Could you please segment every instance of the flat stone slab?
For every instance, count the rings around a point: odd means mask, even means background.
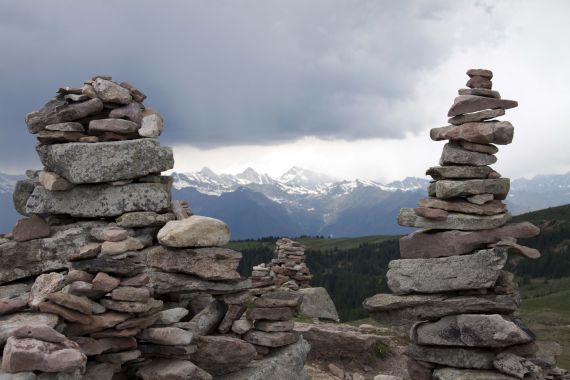
[[[510,189],[510,179],[506,178],[500,178],[498,179],[481,179],[463,180],[459,181],[455,180],[442,180],[435,182],[435,196],[441,199],[475,195],[484,194],[493,194],[496,199],[505,199]]]
[[[494,199],[481,204],[474,203],[461,199],[440,199],[432,197],[428,198],[425,198],[418,201],[418,205],[421,207],[426,207],[440,209],[450,212],[457,212],[466,214],[483,215],[495,215],[507,212],[507,206],[502,202]],[[490,196],[494,198],[492,194]]]
[[[510,122],[506,121],[490,121],[486,122],[469,122],[459,125],[453,125],[436,128],[430,130],[430,138],[435,141],[448,140],[459,140],[481,144],[489,144],[506,145],[511,143],[514,135],[514,128]]]
[[[412,339],[416,344],[425,345],[476,347],[496,347],[500,348],[534,341],[534,334],[518,319],[496,314],[460,314],[458,315],[446,316],[435,322],[419,322],[412,329],[410,333]]]
[[[448,116],[450,117],[468,113],[490,109],[510,109],[518,106],[518,102],[513,100],[499,99],[473,95],[460,95],[454,99],[454,103],[448,112]]]
[[[479,166],[475,167],[471,166],[437,166],[435,167],[431,167],[426,171],[426,175],[431,176],[434,180],[449,179],[487,179],[490,173],[496,173],[493,169],[487,166]]]
[[[162,184],[148,183],[132,183],[122,186],[100,185],[89,185],[77,186],[70,190],[64,191],[51,192],[40,186],[35,188],[26,205],[26,212],[33,214],[65,214],[77,217],[109,217],[122,215],[127,212],[140,211],[149,211],[160,212],[169,208],[171,199],[170,188]]]
[[[488,110],[484,110],[471,113],[468,113],[452,117],[448,119],[448,123],[455,125],[460,125],[466,123],[483,121],[495,118],[496,117],[505,115],[505,109],[490,109]]]
[[[500,99],[501,97],[499,92],[494,90],[489,89],[477,88],[464,88],[458,90],[458,95],[474,95],[479,96],[490,97]]]
[[[444,146],[440,160],[440,165],[458,165],[481,166],[485,166],[493,164],[497,161],[497,157],[491,154],[472,151],[465,148],[455,143],[448,143]]]
[[[497,371],[487,370],[474,370],[468,369],[446,368],[437,368],[433,373],[433,379],[436,380],[514,380],[518,378],[512,377],[501,373]]]
[[[430,229],[459,230],[480,230],[497,228],[502,226],[509,222],[512,216],[508,213],[488,216],[471,215],[461,213],[449,212],[447,220],[441,221],[421,217],[416,214],[412,208],[401,208],[398,217],[398,224],[402,226]]]
[[[517,310],[520,305],[520,299],[518,294],[507,295],[490,293],[476,296],[470,295],[426,294],[408,295],[404,296],[391,294],[378,294],[366,299],[363,304],[364,308],[370,312],[372,318],[381,322],[399,325],[410,326],[421,320],[434,320],[449,315],[465,313],[492,313],[511,314]]]
[[[148,286],[152,287],[157,294],[175,293],[179,294],[201,292],[207,292],[211,294],[227,294],[236,293],[251,288],[251,280],[247,279],[242,279],[234,281],[210,281],[201,279],[195,276],[184,274],[160,272],[149,272],[150,282]]]
[[[42,164],[51,171],[56,173],[72,183],[77,184],[111,182],[120,180],[131,179],[145,176],[151,173],[156,173],[172,169],[174,164],[172,149],[168,147],[162,147],[156,139],[136,139],[123,141],[92,143],[73,143],[49,145],[45,145],[37,148]]]
[[[43,130],[49,125],[73,121],[81,119],[93,114],[99,113],[104,107],[103,102],[99,99],[93,99],[77,103],[68,103],[63,96],[57,96],[44,105],[40,110],[29,113],[25,116],[25,121],[28,127],[29,132],[35,134]]]
[[[421,259],[404,259],[391,261],[388,266],[387,279],[387,284],[391,291],[396,294],[425,293],[436,293],[463,290],[492,288],[507,260],[507,253],[505,249],[495,248],[487,250],[482,250],[470,255],[454,256],[441,258]]]
[[[409,259],[442,257],[462,255],[477,249],[485,248],[487,245],[497,243],[504,239],[511,238],[518,239],[536,237],[540,232],[539,228],[528,222],[509,224],[499,228],[486,230],[474,231],[462,231],[454,230],[441,232],[425,231],[418,231],[400,238],[400,256],[404,259]]]

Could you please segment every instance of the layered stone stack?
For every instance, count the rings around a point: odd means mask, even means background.
[[[521,300],[512,274],[503,270],[509,253],[534,259],[541,255],[537,250],[517,244],[516,239],[533,237],[539,233],[538,228],[529,223],[507,224],[511,218],[503,201],[509,192],[509,179],[503,178],[489,166],[496,162],[497,146],[512,143],[514,129],[510,122],[492,119],[505,114],[505,110],[518,106],[516,101],[502,99],[497,91],[492,90],[491,70],[468,70],[467,89],[461,89],[449,112],[449,126],[433,129],[430,134],[434,141],[449,140],[443,149],[439,166],[430,168],[426,173],[434,179],[429,188],[429,197],[420,201],[418,209],[401,209],[398,219],[400,225],[422,229],[400,239],[401,260],[390,261],[387,277],[392,294],[380,294],[365,300],[364,305],[376,320],[413,326],[410,333],[413,344],[407,348],[409,378],[414,380],[429,379],[449,380],[456,379],[478,379],[555,378],[562,373],[551,360],[545,360],[539,355],[534,335],[516,315]]]
[[[275,255],[271,262],[258,265],[253,268],[251,279],[253,288],[276,287],[282,287],[294,290],[310,287],[310,281],[312,277],[308,268],[305,263],[305,247],[299,243],[287,238],[281,238],[276,243]]]

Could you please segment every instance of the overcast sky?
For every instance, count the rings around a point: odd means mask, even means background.
[[[426,168],[437,163],[443,145],[429,140],[429,129],[445,125],[447,110],[468,78],[464,72],[471,67],[490,68],[495,74],[494,87],[505,98],[519,100],[519,106],[502,117],[515,125],[515,143],[500,149],[497,168],[503,175],[514,177],[566,172],[570,170],[570,43],[570,1],[482,1],[368,1],[360,0],[154,1],[0,0],[0,171],[15,173],[39,165],[34,148],[35,138],[27,132],[23,115],[44,105],[60,86],[78,86],[94,74],[109,73],[118,81],[132,82],[149,96],[145,103],[163,114],[166,128],[160,141],[175,148],[176,170],[187,171],[207,166],[218,172],[237,173],[249,166],[276,176],[295,165],[345,179],[360,178],[388,181],[409,176],[422,176]]]

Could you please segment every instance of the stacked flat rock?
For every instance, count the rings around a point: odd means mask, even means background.
[[[28,171],[29,180],[18,182],[14,194],[14,207],[27,218],[18,221],[11,234],[3,235],[0,241],[0,344],[3,349],[1,378],[51,379],[61,378],[110,380],[115,377],[150,379],[207,379],[239,370],[249,364],[257,355],[256,347],[242,338],[247,332],[233,327],[244,316],[250,297],[251,280],[239,277],[237,269],[242,254],[222,247],[230,240],[229,228],[221,220],[191,214],[186,202],[171,201],[171,177],[159,174],[173,167],[172,151],[158,143],[163,123],[159,114],[143,106],[144,94],[128,83],[117,84],[106,76],[96,76],[80,88],[64,88],[40,110],[26,116],[29,131],[37,135],[39,142],[37,149],[44,167],[42,171]]]
[[[430,197],[420,200],[416,209],[401,209],[398,219],[400,225],[422,229],[399,239],[401,259],[390,262],[387,274],[388,285],[393,294],[378,294],[364,301],[364,306],[377,321],[411,326],[410,335],[413,344],[407,348],[408,374],[412,380],[435,379],[514,379],[518,378],[549,379],[559,378],[563,372],[555,367],[554,359],[547,363],[542,359],[534,335],[515,314],[520,304],[520,296],[512,274],[503,270],[509,253],[533,259],[541,256],[537,250],[518,244],[516,240],[536,236],[540,230],[529,222],[509,224],[511,217],[503,201],[509,192],[509,179],[503,178],[489,166],[496,162],[497,146],[512,143],[514,128],[509,122],[493,119],[505,114],[505,110],[518,106],[516,101],[502,99],[497,91],[492,90],[492,71],[477,69],[466,72],[470,78],[465,89],[461,89],[448,114],[450,125],[430,130],[434,141],[449,140],[443,149],[439,166],[429,168],[427,172],[433,179],[428,190]]]
[[[263,263],[254,267],[251,278],[253,288],[278,287],[282,287],[297,290],[301,288],[310,288],[310,281],[312,277],[308,268],[305,263],[305,247],[300,243],[287,238],[281,238],[276,243],[276,247],[274,257],[270,263]]]

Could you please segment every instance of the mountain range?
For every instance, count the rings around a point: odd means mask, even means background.
[[[429,180],[425,178],[411,177],[385,184],[369,180],[339,180],[326,175],[297,167],[293,167],[278,178],[259,173],[250,167],[238,174],[218,174],[208,168],[195,172],[181,173],[173,171],[173,199],[188,200],[194,213],[222,219],[230,226],[233,239],[245,239],[269,236],[295,236],[310,235],[339,236],[356,236],[407,233],[409,229],[398,226],[395,222],[400,207],[414,207],[419,199],[426,196],[426,190]],[[516,179],[512,181],[510,194],[506,201],[512,213],[517,214],[559,205],[570,203],[570,172],[562,175],[542,175],[529,179]],[[22,177],[0,173],[0,207],[3,211],[0,217],[0,231],[9,231],[18,217],[11,204],[11,192],[16,181]]]

